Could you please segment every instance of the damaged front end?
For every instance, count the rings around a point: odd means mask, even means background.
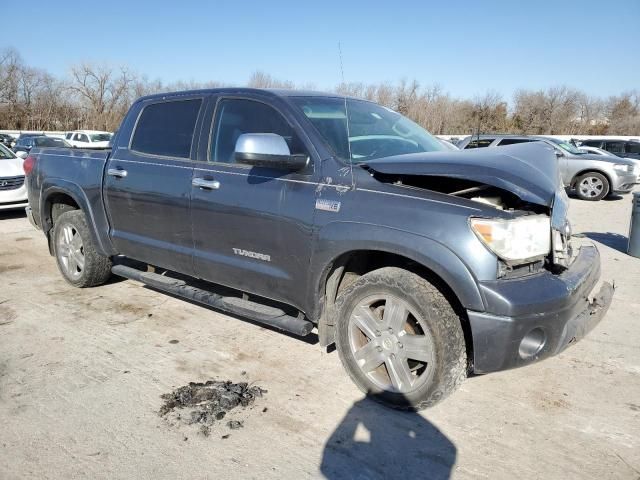
[[[467,199],[498,211],[495,216],[485,215],[469,218],[470,227],[483,244],[499,258],[497,277],[515,277],[538,272],[543,268],[558,273],[568,267],[573,256],[570,243],[571,229],[567,216],[569,201],[560,178],[556,157],[547,147],[537,143],[502,148],[452,152],[437,152],[399,156],[371,161],[364,165],[377,180],[411,189],[423,189]]]

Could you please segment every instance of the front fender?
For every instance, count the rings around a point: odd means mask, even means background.
[[[402,230],[355,222],[335,222],[322,227],[318,232],[312,263],[310,285],[314,286],[311,293],[316,297],[307,299],[313,307],[311,311],[318,312],[319,308],[317,297],[324,291],[323,286],[329,271],[336,260],[346,253],[365,250],[385,252],[403,256],[429,269],[441,278],[453,292],[464,308],[483,312],[485,306],[476,279],[464,262],[452,251],[441,243],[427,237]]]
[[[117,254],[107,235],[109,230],[107,221],[101,201],[101,196],[91,198],[94,202],[98,201],[98,208],[94,207],[84,190],[78,185],[68,180],[57,178],[48,178],[42,183],[40,196],[39,207],[41,214],[41,222],[43,231],[48,237],[53,225],[51,214],[52,199],[58,194],[65,194],[72,198],[86,216],[91,236],[97,251],[103,255],[110,256]]]

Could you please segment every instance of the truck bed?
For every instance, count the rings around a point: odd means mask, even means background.
[[[46,148],[34,149],[29,154],[36,158],[33,173],[27,177],[29,202],[33,219],[37,226],[46,232],[51,228],[50,217],[50,204],[45,205],[40,201],[44,192],[63,188],[66,194],[70,194],[76,204],[82,208],[87,213],[88,221],[93,223],[97,231],[108,233],[108,225],[102,197],[102,186],[104,169],[111,150]],[[100,238],[97,238],[98,246],[103,244]]]

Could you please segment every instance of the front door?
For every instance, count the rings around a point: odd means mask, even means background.
[[[281,170],[253,167],[236,163],[234,153],[237,138],[244,133],[275,133],[283,136],[289,145],[292,154],[308,152],[297,131],[280,112],[268,104],[246,98],[222,98],[217,101],[209,143],[208,161],[194,168],[194,185],[191,191],[191,212],[194,241],[194,267],[197,276],[210,281],[298,306],[303,298],[310,261],[315,191],[317,182],[312,165],[308,172],[294,173]]]
[[[134,259],[187,274],[192,274],[192,253],[193,245],[189,209],[194,162],[191,158],[192,145],[198,117],[203,101],[202,97],[181,100],[161,101],[144,105],[137,122],[130,146],[116,148],[108,161],[104,179],[104,198],[109,218],[111,238],[119,253]]]

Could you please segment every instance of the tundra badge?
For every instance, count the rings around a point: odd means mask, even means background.
[[[270,255],[266,254],[249,251],[242,249],[237,248],[233,248],[233,250],[234,254],[248,257],[268,262],[272,261]]]

